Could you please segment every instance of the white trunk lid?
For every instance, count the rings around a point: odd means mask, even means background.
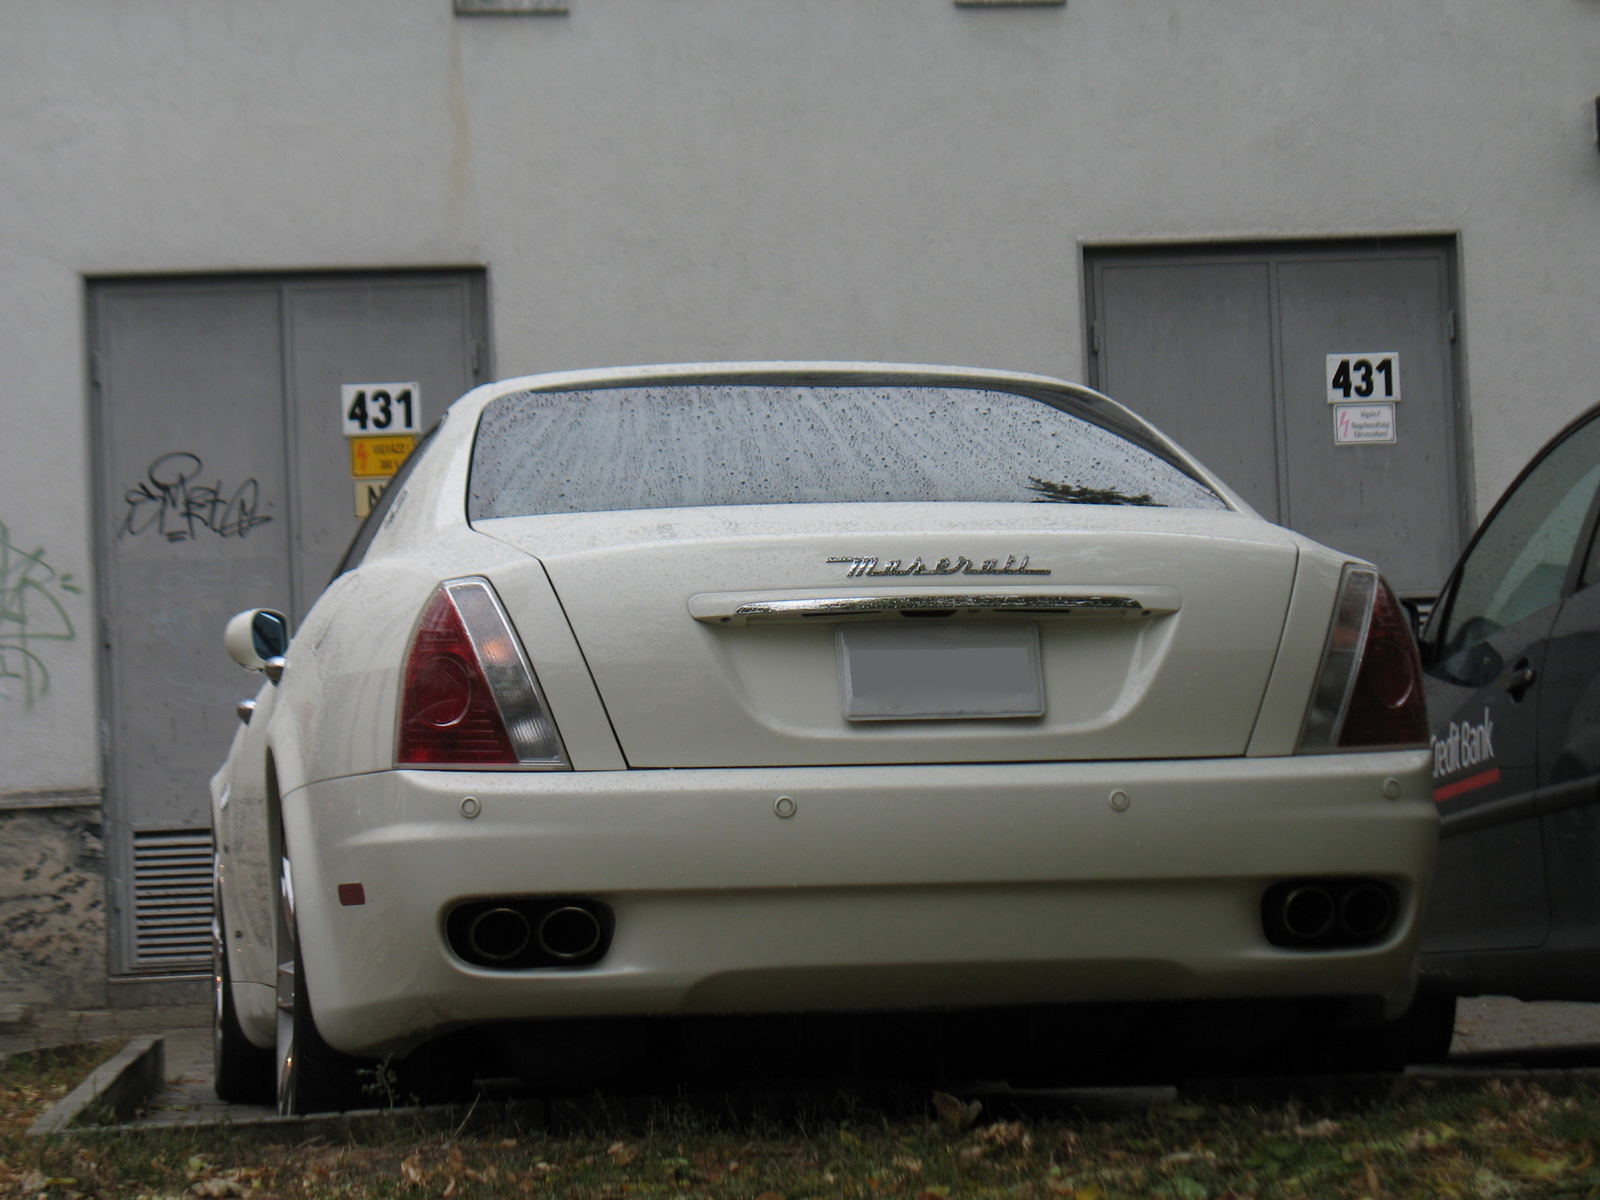
[[[1256,518],[1232,513],[1107,506],[902,504],[839,504],[686,509],[503,518],[477,522],[476,527],[541,559],[567,614],[630,766],[652,768],[1125,759],[1230,756],[1245,752],[1272,666],[1295,575],[1296,547],[1290,535]],[[1041,715],[943,716],[953,710],[1030,711],[1025,661],[1036,662]],[[865,677],[851,695],[842,683],[846,661]],[[894,714],[907,695],[927,715],[906,719]],[[908,664],[920,684],[895,681],[896,663]],[[840,626],[850,627],[848,660],[838,644]],[[901,613],[949,610],[950,615],[924,619]]]

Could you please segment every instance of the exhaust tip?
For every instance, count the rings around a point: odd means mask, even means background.
[[[1339,924],[1342,931],[1353,938],[1364,940],[1378,936],[1389,928],[1394,918],[1394,902],[1388,891],[1378,885],[1367,883],[1352,887],[1341,900],[1339,906]]]
[[[1335,920],[1336,908],[1333,898],[1324,888],[1313,885],[1294,887],[1283,900],[1281,906],[1281,920],[1286,931],[1297,940],[1312,941],[1328,932]]]
[[[603,929],[598,919],[588,909],[574,905],[567,905],[547,913],[538,925],[538,943],[541,950],[555,958],[565,961],[581,958],[593,952],[599,945],[603,935]]]
[[[1370,878],[1329,878],[1288,879],[1268,887],[1261,900],[1261,922],[1267,941],[1276,946],[1300,950],[1330,950],[1367,946],[1381,941],[1393,931],[1401,915],[1401,892],[1394,883]]]
[[[497,907],[481,912],[471,920],[467,930],[467,943],[476,955],[492,962],[504,962],[517,956],[528,946],[532,933],[526,918],[522,913],[508,907]]]
[[[611,908],[602,902],[584,897],[499,896],[458,902],[444,914],[442,933],[451,951],[461,960],[475,966],[507,971],[557,967],[570,968],[587,966],[602,960],[608,951],[616,922]]]

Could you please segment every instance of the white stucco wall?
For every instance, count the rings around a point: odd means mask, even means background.
[[[662,359],[821,357],[967,362],[1081,377],[1081,242],[1458,231],[1466,371],[1480,512],[1553,429],[1596,399],[1600,189],[1592,100],[1600,88],[1600,7],[1574,0],[1070,0],[1065,8],[959,10],[947,0],[572,0],[570,17],[455,18],[447,0],[159,0],[13,0],[0,39],[0,514],[13,542],[84,589],[57,593],[74,623],[74,639],[33,644],[51,673],[47,695],[0,678],[0,793],[96,787],[98,779],[83,278],[95,274],[487,263],[497,374]]]

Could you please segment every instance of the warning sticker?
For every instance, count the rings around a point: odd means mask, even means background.
[[[415,447],[415,435],[393,436],[359,436],[349,438],[352,476],[358,479],[392,477]]]
[[[1335,421],[1335,445],[1374,444],[1396,444],[1395,406],[1392,402],[1366,405],[1335,405],[1333,409]]]
[[[363,479],[354,481],[354,514],[357,519],[365,519],[385,490],[390,481],[387,477],[380,479]]]

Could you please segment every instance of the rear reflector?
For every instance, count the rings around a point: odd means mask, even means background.
[[[445,581],[432,595],[414,633],[403,676],[396,755],[397,765],[446,767],[507,766],[559,769],[567,767],[560,741],[523,650],[496,595],[485,580],[470,578]]]
[[[1344,569],[1334,615],[1312,697],[1304,720],[1298,753],[1424,744],[1428,736],[1420,660],[1404,613],[1385,582],[1370,568],[1350,565]]]

